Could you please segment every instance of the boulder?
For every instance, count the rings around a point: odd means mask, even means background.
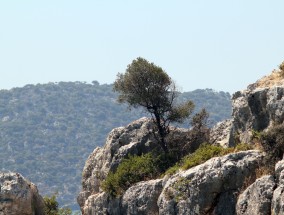
[[[236,207],[236,211],[237,215],[265,215],[270,214],[271,210],[271,202],[273,195],[274,189],[276,185],[275,180],[274,182],[274,177],[270,175],[266,175],[258,179],[251,185],[239,196],[238,201]]]
[[[125,193],[122,198],[122,214],[133,215],[139,214],[140,215],[153,215],[158,214],[159,209],[157,203],[158,198],[163,188],[163,181],[162,179],[158,179],[156,180],[152,180],[144,182],[137,183],[137,184],[129,188]]]
[[[168,179],[158,200],[159,214],[167,215],[184,214],[192,215],[203,214],[213,214],[224,215],[235,214],[235,204],[236,206],[238,192],[242,186],[246,178],[254,176],[256,170],[262,162],[263,155],[257,151],[252,150],[250,151],[240,152],[220,157],[213,158],[200,165],[185,171],[180,172]]]
[[[27,180],[21,175],[18,173],[0,173],[0,215],[44,215],[44,203],[43,199],[39,194],[36,186],[32,183]]]
[[[284,214],[284,160],[282,160],[277,163],[275,167],[276,181],[277,179],[278,185],[276,189],[275,188],[273,195],[271,211],[273,215],[280,215]]]
[[[211,129],[210,134],[210,143],[215,145],[219,145],[225,148],[230,147],[231,147],[230,143],[233,143],[233,140],[229,140],[233,137],[232,132],[232,120],[230,119],[218,123]]]

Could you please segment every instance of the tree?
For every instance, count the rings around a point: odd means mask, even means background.
[[[124,74],[118,72],[117,78],[114,84],[114,91],[119,92],[118,102],[123,103],[127,103],[133,107],[142,107],[151,114],[153,120],[159,135],[158,142],[166,154],[168,151],[168,145],[165,138],[170,133],[169,126],[172,122],[182,123],[187,118],[189,117],[193,110],[194,106],[193,102],[189,101],[183,104],[177,104],[176,101],[177,97],[180,92],[177,91],[175,83],[161,67],[157,66],[153,63],[149,63],[146,59],[140,57],[132,61]]]
[[[71,209],[69,208],[59,208],[59,205],[56,199],[56,195],[52,195],[51,197],[46,196],[44,197],[45,209],[45,214],[48,215],[71,215],[72,213]]]

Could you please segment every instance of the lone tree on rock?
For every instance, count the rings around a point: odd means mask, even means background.
[[[158,133],[158,141],[165,153],[168,153],[168,144],[166,141],[166,137],[170,132],[169,125],[174,122],[181,123],[190,116],[194,108],[193,102],[189,101],[183,104],[177,104],[176,101],[177,97],[180,92],[177,91],[175,83],[161,67],[157,66],[153,63],[148,62],[146,59],[140,57],[132,61],[124,74],[118,72],[117,78],[114,84],[114,91],[120,92],[118,99],[119,103],[127,103],[133,107],[142,107],[151,114]]]

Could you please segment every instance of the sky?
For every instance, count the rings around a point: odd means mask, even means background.
[[[277,68],[284,59],[284,30],[283,26],[284,16],[284,0],[217,0],[213,1],[197,0],[61,0],[0,0],[0,89],[9,89],[31,84],[65,81],[85,81],[89,83],[96,80],[102,84],[115,82],[117,72],[124,73],[128,64],[138,57],[142,57],[164,69],[172,78],[182,91],[210,88],[219,91],[233,92],[244,89],[250,84]]]

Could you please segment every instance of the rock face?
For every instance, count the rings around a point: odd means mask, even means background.
[[[272,201],[272,207],[271,211],[273,215],[280,215],[284,214],[284,159],[276,164],[275,170],[276,174],[276,177],[278,184],[277,188],[274,191]]]
[[[265,215],[269,214],[276,215],[284,215],[284,160],[277,162],[275,169],[275,176],[268,175],[264,176],[257,180],[251,185],[239,196],[236,208],[237,215]]]
[[[127,126],[113,129],[109,134],[106,140],[104,147],[100,148],[101,147],[96,148],[87,160],[83,171],[82,184],[83,188],[82,192],[78,196],[77,200],[81,208],[83,208],[85,203],[89,196],[94,195],[101,192],[100,185],[102,180],[104,180],[107,175],[109,171],[114,171],[122,160],[130,155],[141,155],[149,152],[155,150],[161,150],[153,134],[152,135],[153,124],[151,120],[147,118],[142,118],[131,123]],[[183,129],[176,129],[174,134],[171,138],[176,139],[175,135],[181,137],[182,137],[180,142],[179,140],[179,144],[186,140],[186,135],[189,130]],[[199,146],[193,143],[192,148],[195,150]]]
[[[163,188],[163,181],[162,179],[158,179],[156,180],[152,180],[145,182],[141,182],[129,188],[125,193],[122,198],[122,214],[130,214],[151,215],[158,214],[159,209],[157,203],[158,198]]]
[[[17,173],[0,173],[0,215],[44,215],[44,202],[42,197],[38,193],[37,187],[35,185],[28,181],[19,174]]]
[[[151,151],[157,146],[155,138],[148,132],[152,129],[152,124],[149,119],[145,118],[141,118],[125,127],[116,128],[112,130],[108,136],[105,144],[103,148],[96,148],[90,156],[86,162],[85,166],[83,170],[83,176],[82,181],[83,191],[79,194],[78,201],[79,205],[82,207],[89,196],[97,193],[101,191],[100,186],[101,181],[104,180],[110,170],[115,170],[122,159],[129,155],[140,155]]]
[[[171,177],[167,182],[163,189],[158,201],[159,210],[159,214],[167,215],[182,214],[196,215],[199,214],[225,214],[223,215],[235,214],[235,207],[239,190],[242,186],[246,178],[252,177],[262,160],[262,155],[256,151],[246,151],[227,155],[223,157],[219,157],[213,158],[202,164],[186,171],[181,172]]]
[[[99,214],[127,214],[131,215],[140,214],[202,214],[210,213],[217,214],[235,214],[235,207],[237,200],[237,195],[239,190],[242,186],[245,178],[253,176],[257,167],[261,164],[263,156],[259,151],[251,151],[241,152],[211,159],[205,163],[185,171],[180,172],[170,177],[166,176],[162,179],[153,180],[137,183],[128,189],[121,198],[115,199],[111,199],[108,195],[103,192],[99,192],[89,196],[82,207],[82,211],[84,215]]]
[[[263,215],[270,214],[277,215],[284,214],[284,161],[280,161],[275,167],[276,177],[269,175],[263,176],[256,180],[259,170],[263,166],[264,154],[256,150],[245,151],[226,155],[222,157],[215,157],[198,166],[179,172],[174,175],[154,180],[144,181],[134,184],[119,198],[112,198],[101,190],[100,185],[110,171],[115,170],[123,158],[129,155],[139,155],[155,150],[157,145],[154,136],[149,133],[153,125],[148,119],[144,118],[134,122],[123,128],[114,129],[109,135],[104,147],[95,149],[88,159],[84,168],[82,181],[83,189],[78,198],[78,202],[84,215],[100,214],[105,215],[134,215],[138,214],[185,215]],[[212,130],[209,141],[214,144],[219,144],[225,147],[233,146],[238,142],[250,143],[253,132],[267,129],[275,123],[282,123],[284,119],[284,75],[276,72],[250,86],[246,90],[235,93],[233,97],[233,110],[232,119],[217,124]],[[176,134],[183,139],[187,137],[183,130],[179,130]],[[193,144],[192,149],[196,149],[198,145]],[[182,152],[182,147],[175,147]],[[172,141],[178,144],[179,141]]]
[[[253,131],[261,131],[266,129],[276,123],[282,123],[284,120],[284,78],[279,71],[275,71],[271,74],[264,77],[253,84],[248,86],[246,90],[236,92],[233,96],[232,99],[233,112],[231,121],[227,121],[220,123],[214,127],[210,142],[213,143],[219,143],[220,145],[228,147],[235,146],[236,142],[250,143]]]
[[[276,185],[273,176],[269,175],[262,177],[258,179],[250,186],[239,196],[236,208],[237,214],[238,215],[265,215],[270,214],[271,210],[271,201],[273,196],[273,192]]]
[[[233,97],[233,125],[232,129],[235,136],[239,136],[239,141],[248,143],[251,139],[252,131],[259,131],[267,129],[275,123],[282,123],[284,120],[284,86],[276,86],[269,88],[258,88],[251,90],[240,92],[235,93]]]

